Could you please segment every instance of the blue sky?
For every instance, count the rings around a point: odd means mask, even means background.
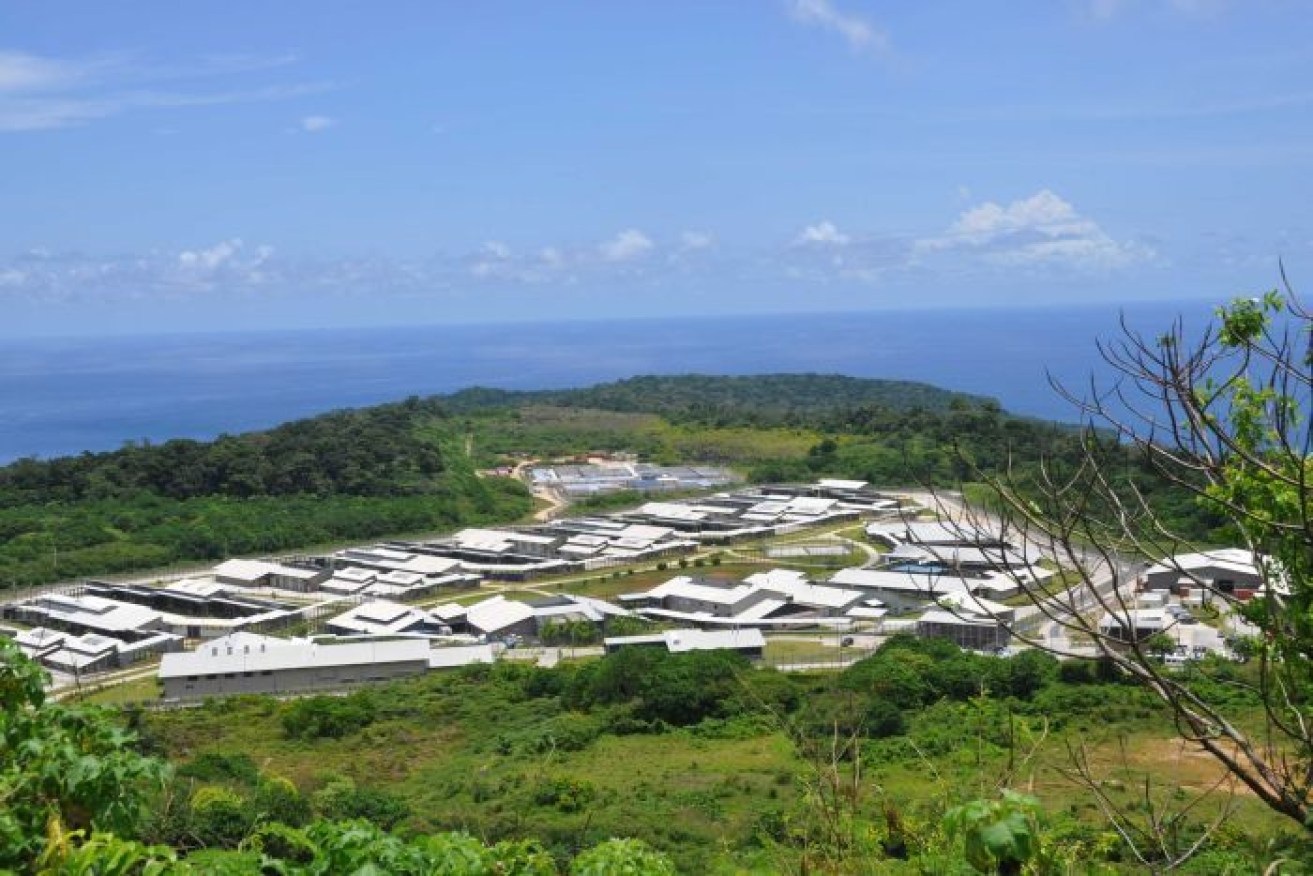
[[[0,295],[3,335],[452,322],[933,307],[985,307],[1198,298],[1214,301],[1275,285],[1280,258],[1298,286],[1313,274],[1313,6],[1306,2],[1192,0],[1045,0],[989,3],[813,0],[635,3],[47,3],[0,7]]]

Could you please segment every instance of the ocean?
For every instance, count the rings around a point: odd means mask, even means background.
[[[129,440],[208,437],[266,427],[321,412],[479,386],[518,389],[578,387],[640,374],[663,373],[742,374],[808,372],[913,380],[997,398],[1009,411],[1055,420],[1075,420],[1075,411],[1050,387],[1048,374],[1075,385],[1107,372],[1094,343],[1119,332],[1116,306],[1035,309],[941,310],[491,325],[411,326],[393,329],[317,330],[0,341],[0,462],[114,449]],[[1207,306],[1193,302],[1136,306],[1129,316],[1150,335],[1166,328],[1177,314],[1207,315]]]

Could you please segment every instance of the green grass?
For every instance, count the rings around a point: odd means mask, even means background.
[[[808,637],[796,639],[791,638],[767,637],[764,658],[769,665],[819,663],[834,663],[860,656],[854,649],[838,647],[842,635],[827,634],[818,639]]]
[[[411,715],[382,719],[351,737],[303,742],[285,738],[278,721],[284,705],[262,698],[236,698],[200,708],[149,714],[151,737],[163,743],[172,760],[186,760],[203,751],[246,751],[266,771],[286,776],[303,788],[316,788],[331,774],[349,776],[362,786],[385,787],[405,798],[413,811],[406,828],[421,831],[461,829],[486,838],[534,835],[550,843],[574,844],[580,837],[639,836],[675,853],[683,872],[715,872],[723,841],[751,835],[752,825],[764,810],[795,798],[792,777],[801,766],[784,736],[770,732],[745,739],[708,739],[683,731],[653,736],[604,736],[581,751],[500,751],[498,736],[531,733],[557,711],[548,701],[508,702],[449,676],[432,676],[387,687],[385,713],[396,703]],[[593,788],[594,799],[585,810],[574,812],[532,802],[540,783],[563,776]]]
[[[161,695],[162,688],[156,676],[153,674],[146,677],[103,687],[87,693],[70,697],[71,701],[87,704],[110,706],[116,706],[157,701]]]
[[[264,772],[283,775],[311,793],[337,775],[400,795],[412,811],[402,829],[423,832],[459,829],[489,840],[533,836],[556,848],[577,848],[610,836],[636,836],[673,855],[683,873],[729,873],[752,862],[764,872],[798,869],[769,859],[753,839],[760,824],[806,812],[806,795],[827,768],[828,703],[837,717],[853,705],[854,692],[841,687],[837,675],[795,676],[791,684],[808,705],[786,718],[759,715],[675,730],[617,735],[611,723],[622,711],[567,712],[557,695],[530,695],[506,667],[475,673],[437,674],[368,689],[370,725],[343,738],[300,741],[284,734],[281,719],[292,705],[258,697],[234,698],[189,709],[145,713],[145,735],[177,763],[205,752],[245,752]],[[1072,746],[1084,745],[1095,772],[1121,804],[1135,810],[1148,777],[1155,805],[1181,806],[1221,775],[1217,762],[1174,739],[1162,709],[1144,691],[1114,686],[1062,688],[1074,705],[1042,718],[1035,703],[1015,704],[984,698],[945,700],[905,713],[908,735],[866,741],[862,747],[862,790],[856,802],[865,818],[881,823],[887,809],[914,823],[936,823],[945,806],[977,797],[992,797],[1002,785],[1038,795],[1049,817],[1097,829],[1104,825],[1088,793],[1070,778]],[[1262,838],[1285,826],[1257,801],[1241,793],[1231,800],[1233,827]],[[834,659],[841,651],[822,643],[771,637],[767,655],[789,662]],[[580,790],[585,804],[567,808],[541,794],[560,781]],[[562,730],[573,722],[591,726],[593,735],[567,745]],[[822,718],[807,743],[800,734],[814,706]],[[576,667],[543,674],[568,686]],[[1205,800],[1199,812],[1215,811],[1226,798]],[[851,765],[839,763],[839,775],[847,775]]]

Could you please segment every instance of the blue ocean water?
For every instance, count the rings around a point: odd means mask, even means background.
[[[1074,420],[1074,410],[1050,388],[1047,373],[1075,384],[1104,371],[1094,341],[1119,332],[1116,306],[1010,310],[949,310],[495,325],[477,325],[65,339],[29,339],[0,342],[0,463],[24,456],[44,457],[117,448],[127,440],[207,437],[264,427],[318,412],[479,386],[522,389],[574,387],[646,373],[738,374],[812,372],[913,380],[995,397],[1010,411],[1058,420]],[[1178,313],[1206,314],[1206,307],[1193,303],[1143,305],[1129,315],[1148,332],[1163,330]]]

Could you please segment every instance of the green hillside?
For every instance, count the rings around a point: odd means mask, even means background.
[[[661,415],[677,422],[772,425],[813,425],[838,413],[861,408],[881,408],[893,411],[921,410],[943,412],[955,405],[998,407],[993,400],[915,382],[857,378],[842,375],[790,374],[727,376],[690,374],[665,376],[645,375],[582,389],[530,391],[508,391],[473,387],[444,398],[451,410],[460,412],[501,407],[522,407],[535,404]]]
[[[265,430],[208,441],[174,440],[51,460],[21,460],[0,469],[0,589],[245,554],[289,551],[328,543],[515,521],[530,512],[531,498],[521,482],[477,475],[476,471],[531,456],[545,458],[595,451],[623,451],[661,462],[704,462],[736,466],[753,481],[802,481],[824,476],[852,477],[887,486],[957,485],[981,472],[1032,470],[1043,457],[1057,463],[1080,460],[1080,432],[1074,428],[1011,415],[992,401],[917,384],[823,375],[714,376],[639,377],[586,389],[525,392],[481,390],[326,414]],[[1108,441],[1105,453],[1181,530],[1207,537],[1220,523]]]

